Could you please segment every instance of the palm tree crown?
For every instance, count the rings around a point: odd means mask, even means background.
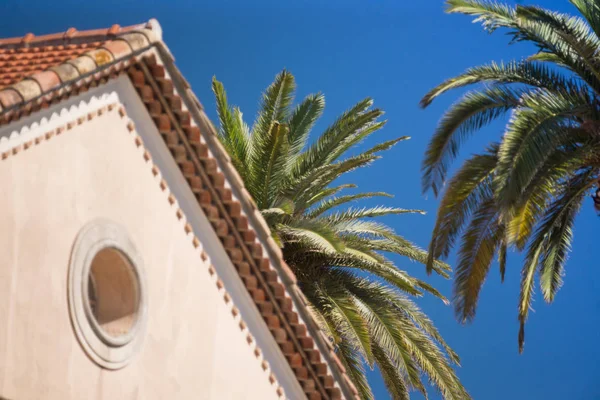
[[[551,303],[562,283],[562,275],[573,237],[573,224],[584,199],[597,182],[600,151],[600,0],[570,0],[582,16],[576,17],[531,6],[509,6],[489,1],[467,0],[448,0],[448,12],[471,15],[490,32],[506,29],[514,42],[531,42],[538,50],[524,60],[490,64],[474,67],[434,88],[421,101],[423,108],[446,91],[478,84],[484,84],[469,92],[447,110],[428,146],[423,167],[423,188],[438,194],[446,183],[430,245],[430,258],[448,256],[456,240],[460,239],[459,257],[454,287],[455,312],[462,322],[474,318],[479,293],[494,257],[498,257],[502,281],[504,277],[507,248],[525,251],[518,312],[520,322],[519,351],[523,350],[525,322],[528,316],[537,272],[544,299]],[[504,115],[511,115],[502,137],[483,152],[472,157],[446,182],[448,168],[465,138]]]
[[[392,197],[384,192],[374,192],[340,195],[341,190],[356,187],[349,184],[332,186],[333,182],[343,174],[368,165],[380,157],[379,153],[408,138],[402,137],[385,142],[354,156],[345,156],[348,150],[384,126],[385,121],[380,121],[383,111],[372,108],[372,99],[362,100],[344,113],[310,145],[309,134],[323,111],[325,102],[321,94],[310,95],[293,108],[295,83],[293,75],[283,70],[263,95],[258,116],[251,128],[243,121],[241,110],[229,107],[223,85],[213,79],[220,125],[219,135],[222,142],[271,229],[274,238],[281,247],[286,261],[296,274],[300,286],[311,305],[319,322],[334,344],[339,356],[363,398],[368,399],[373,397],[364,372],[364,361],[371,367],[376,363],[393,398],[407,399],[412,387],[427,395],[420,373],[425,373],[447,400],[468,398],[450,363],[458,363],[458,356],[445,342],[430,320],[408,297],[428,292],[443,299],[442,295],[426,283],[397,268],[384,253],[398,254],[422,263],[427,263],[428,254],[381,223],[369,219],[392,214],[417,213],[421,211],[387,207],[359,208],[346,206],[352,201],[378,196]],[[430,267],[445,278],[450,267],[434,260]]]

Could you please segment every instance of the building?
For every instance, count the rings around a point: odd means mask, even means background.
[[[62,33],[0,40],[0,226],[0,398],[11,400],[36,399],[326,399],[355,398],[357,393],[311,313],[265,223],[217,139],[215,131],[163,41],[158,21],[152,20],[146,24],[81,32],[72,28]]]

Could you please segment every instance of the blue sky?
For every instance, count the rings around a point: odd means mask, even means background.
[[[399,232],[422,246],[427,246],[438,201],[431,196],[422,196],[420,188],[420,166],[425,147],[444,109],[457,98],[458,93],[452,93],[437,101],[428,110],[420,110],[417,105],[420,98],[430,87],[470,66],[494,60],[507,60],[528,55],[532,49],[522,45],[508,46],[508,38],[500,33],[488,35],[466,17],[444,14],[442,0],[401,1],[307,1],[225,1],[210,3],[189,0],[153,1],[104,0],[98,3],[75,1],[4,0],[0,6],[4,19],[0,31],[0,37],[60,32],[72,27],[87,29],[138,23],[155,16],[162,25],[165,39],[182,71],[203,103],[210,117],[215,119],[214,102],[210,88],[211,77],[215,75],[225,84],[231,102],[240,106],[249,120],[253,120],[260,93],[283,67],[288,68],[296,75],[300,96],[319,91],[326,95],[327,107],[320,129],[354,103],[367,96],[374,97],[376,106],[385,110],[389,125],[366,144],[408,134],[413,140],[402,143],[368,169],[355,173],[352,179],[364,191],[384,190],[396,195],[386,205],[426,209],[427,216],[395,216],[385,220]],[[458,374],[475,399],[600,399],[600,346],[600,276],[595,269],[598,264],[593,249],[600,222],[588,200],[580,215],[575,228],[575,240],[563,287],[553,305],[546,305],[538,294],[527,327],[527,338],[524,355],[519,355],[517,349],[517,308],[520,262],[519,255],[510,255],[505,284],[501,285],[496,264],[484,287],[476,320],[466,327],[457,323],[450,308],[427,296],[417,302],[432,318],[447,340],[464,360]],[[463,157],[478,151],[489,141],[499,137],[503,124],[499,123],[481,132],[463,147]],[[535,4],[559,10],[573,11],[567,0],[536,0]],[[377,399],[387,399],[387,394],[377,374],[373,372],[371,379]],[[432,277],[430,281],[447,295],[451,296],[451,282]],[[422,266],[398,260],[401,266],[418,276],[424,276]]]

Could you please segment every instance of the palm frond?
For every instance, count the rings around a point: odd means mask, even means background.
[[[226,93],[222,83],[213,76],[212,89],[215,95],[217,107],[217,112],[220,123],[220,128],[218,131],[219,137],[225,148],[232,158],[232,162],[238,171],[244,176],[245,174],[245,166],[247,161],[249,142],[249,133],[247,127],[241,117],[241,112],[236,109],[232,112],[228,104]]]
[[[293,111],[289,119],[289,132],[290,154],[290,162],[294,162],[306,144],[311,130],[318,119],[322,115],[325,105],[325,97],[321,94],[314,94],[306,97]]]
[[[398,368],[394,365],[393,361],[389,358],[384,350],[377,344],[374,347],[374,355],[380,368],[381,373],[385,384],[389,392],[393,399],[402,400],[409,400],[410,398],[407,385],[404,380],[405,378],[398,372]]]
[[[600,5],[597,1],[593,0],[569,0],[574,5],[589,24],[590,28],[595,32],[596,36],[600,37]]]
[[[422,184],[424,192],[431,189],[437,197],[443,185],[450,162],[457,157],[460,145],[470,135],[508,112],[519,105],[523,90],[514,90],[505,86],[494,86],[477,91],[468,93],[445,113],[428,145],[422,169]]]
[[[364,152],[362,154],[368,155],[377,153],[388,150],[394,146],[398,143],[404,141],[408,140],[411,138],[408,136],[403,136],[398,138],[390,140],[383,142]]]
[[[376,121],[384,113],[379,109],[370,110],[373,103],[371,99],[367,98],[354,106],[343,114],[328,128],[324,132],[315,143],[302,154],[298,159],[297,164],[293,170],[293,176],[297,177],[302,176],[314,169],[335,161],[341,155],[350,147],[359,142],[370,134],[382,128],[385,123]]]
[[[427,266],[430,260],[430,254],[426,251],[420,248],[411,242],[397,235],[388,235],[381,239],[367,239],[366,244],[369,248],[374,250],[394,253],[403,256],[412,261],[420,263]],[[450,266],[440,260],[434,259],[431,264],[431,270],[445,278],[449,278],[448,272],[451,271]]]
[[[599,75],[595,65],[589,54],[590,38],[585,32],[585,27],[576,19],[565,17],[558,13],[547,13],[538,8],[521,6],[513,7],[493,2],[477,0],[449,0],[448,12],[455,13],[461,13],[476,17],[474,22],[481,22],[484,28],[491,32],[499,28],[507,28],[513,42],[527,41],[536,45],[540,51],[552,54],[559,59],[561,64],[577,74],[583,80],[598,91],[600,87]]]
[[[296,199],[296,202],[299,208],[306,208],[309,202],[321,193],[323,189],[330,185],[343,174],[368,165],[381,157],[374,155],[358,155],[339,162],[333,163],[314,169],[305,175],[290,182],[283,189],[284,193],[288,196]]]
[[[379,366],[385,366],[388,374],[396,379],[402,378],[396,385],[407,382],[406,386],[414,387],[426,396],[426,390],[421,380],[419,368],[412,356],[400,331],[401,327],[397,318],[397,313],[390,307],[387,301],[374,295],[365,296],[358,286],[354,285],[348,288],[353,291],[361,311],[368,322],[373,338],[373,349],[375,358]],[[380,349],[389,361],[382,361],[378,355]],[[393,394],[397,389],[393,386],[388,388]]]
[[[263,95],[259,110],[258,116],[252,128],[252,135],[255,136],[254,140],[260,143],[263,136],[268,135],[274,123],[282,123],[286,121],[290,112],[289,108],[292,103],[295,89],[295,80],[292,74],[284,70],[276,76],[274,81],[266,90]]]
[[[507,63],[497,63],[493,62],[489,64],[470,68],[463,73],[455,77],[449,79],[439,85],[426,94],[422,99],[420,103],[421,107],[425,108],[436,98],[448,91],[455,89],[482,83],[505,84],[521,84],[539,88],[544,88],[550,91],[562,91],[566,85],[576,85],[577,82],[564,76],[563,74],[554,70],[547,66],[537,63],[529,61],[512,61]]]
[[[358,391],[360,398],[367,400],[374,399],[374,397],[368,382],[363,365],[357,352],[345,341],[341,341],[337,347],[337,354],[346,369],[346,373],[351,379]],[[380,366],[380,371],[386,371],[384,373],[390,373],[390,366],[386,365],[381,365],[379,358],[378,363]]]
[[[325,317],[330,319],[336,327],[337,334],[341,335],[341,340],[353,345],[360,356],[365,358],[371,367],[374,361],[371,346],[371,340],[366,322],[359,313],[353,297],[347,290],[344,285],[344,280],[335,275],[331,275],[331,279],[322,280],[317,283],[316,299],[320,304],[320,309],[325,310]]]
[[[390,336],[386,342],[379,342],[380,345],[387,344],[384,348],[392,346],[391,354],[397,354],[393,349],[394,344],[406,350],[423,370],[427,372],[432,384],[438,388],[446,399],[470,399],[468,395],[449,366],[446,358],[437,346],[421,331],[415,328],[413,321],[403,311],[402,303],[394,302],[399,308],[392,308],[388,307],[390,291],[371,283],[367,283],[363,285],[355,284],[348,288],[365,307],[367,311],[372,311],[371,318],[375,317],[379,323],[385,324],[386,329],[381,332],[381,336],[385,337],[386,330]],[[402,326],[397,330],[388,329],[395,326]],[[389,317],[395,322],[388,321]]]
[[[449,13],[460,13],[476,17],[474,22],[481,22],[483,26],[487,31],[492,32],[498,28],[503,27],[512,27],[514,23],[516,13],[513,7],[491,1],[471,0],[450,0],[446,1],[447,7],[446,11]]]
[[[522,353],[525,337],[525,325],[531,305],[531,300],[533,293],[535,272],[541,264],[541,282],[544,295],[547,301],[552,301],[561,283],[561,275],[567,253],[572,237],[572,226],[574,218],[586,191],[595,183],[593,170],[589,170],[584,173],[575,176],[563,183],[563,191],[548,209],[530,244],[522,271],[520,300],[519,305],[519,319],[520,323],[519,340],[519,349]]]
[[[286,236],[286,241],[303,243],[307,246],[307,250],[320,251],[326,254],[337,254],[344,249],[344,243],[338,237],[333,229],[320,221],[310,220],[294,220],[287,224],[281,224],[277,225],[277,229],[281,234]]]
[[[498,253],[498,259],[501,281],[501,283],[504,283],[505,274],[506,270],[507,254],[507,242],[503,239],[500,244],[500,247]]]
[[[493,192],[492,183],[493,175],[497,162],[498,144],[493,144],[486,153],[475,155],[466,161],[450,182],[440,204],[429,248],[429,259],[427,265],[428,272],[432,270],[435,259],[447,257],[457,238],[460,234],[470,215],[478,206],[483,199],[488,197]]]
[[[460,321],[464,323],[473,319],[480,291],[486,278],[496,251],[504,236],[502,226],[498,221],[498,211],[493,198],[488,198],[482,202],[474,214],[472,220],[463,236],[459,256],[454,285],[454,299],[455,311]]]
[[[343,211],[332,213],[325,218],[335,224],[342,221],[346,221],[355,220],[361,218],[369,218],[382,216],[396,214],[413,214],[415,213],[424,215],[426,213],[422,210],[408,209],[380,206],[367,208],[366,207],[358,209],[351,207]]]
[[[490,32],[501,29],[508,33],[512,43],[526,42],[535,46],[538,51],[524,61],[489,64],[472,68],[438,85],[423,97],[421,104],[425,108],[436,98],[451,90],[481,84],[446,111],[428,147],[423,165],[423,191],[432,190],[436,196],[445,184],[447,173],[464,140],[491,122],[509,113],[510,117],[500,140],[484,153],[473,156],[454,174],[442,198],[429,248],[428,270],[436,258],[447,257],[459,237],[461,244],[455,284],[455,310],[461,320],[469,320],[474,317],[478,297],[493,258],[497,252],[502,282],[505,276],[508,248],[526,252],[521,272],[521,286],[518,310],[519,320],[519,351],[523,350],[526,322],[531,306],[537,270],[544,299],[551,303],[559,289],[573,237],[574,221],[587,191],[597,183],[600,166],[600,69],[600,3],[596,0],[570,0],[582,17],[552,11],[536,6],[510,6],[491,0],[447,0],[448,12],[468,15]]]
[[[584,116],[590,113],[590,95],[584,91],[576,92],[566,92],[560,95],[539,90],[523,97],[523,108],[518,109],[514,114],[507,128],[507,134],[501,144],[498,155],[499,160],[495,179],[497,183],[498,197],[504,207],[508,208],[514,205],[515,200],[530,181],[544,161],[548,154],[548,150],[556,147],[565,135],[569,135],[570,129],[576,122],[575,118]]]
[[[324,200],[319,204],[311,210],[307,212],[306,216],[309,218],[314,218],[320,216],[333,208],[337,207],[344,204],[357,200],[375,197],[384,197],[391,198],[394,196],[385,192],[365,192],[352,195],[347,195]],[[327,196],[331,195],[328,192]],[[335,194],[333,191],[331,194]]]
[[[288,136],[289,128],[285,123],[290,112],[289,108],[293,100],[295,88],[295,81],[293,75],[284,70],[276,76],[274,81],[267,89],[263,95],[258,116],[251,130],[252,139],[250,143],[248,165],[246,166],[249,170],[249,181],[246,186],[260,207],[270,207],[269,201],[272,196],[272,187],[285,178],[285,168],[287,160],[287,154],[289,147]]]
[[[518,340],[519,351],[521,354],[524,348],[525,336],[524,326],[531,306],[531,299],[533,295],[535,272],[539,263],[539,259],[541,255],[547,239],[546,235],[542,234],[537,236],[530,244],[521,273],[521,284],[519,304],[519,320],[520,326]]]
[[[549,302],[553,301],[556,294],[562,283],[562,273],[570,248],[573,237],[573,224],[586,192],[594,182],[593,175],[588,172],[577,176],[564,182],[556,199],[548,208],[537,233],[539,235],[544,231],[547,238],[547,245],[542,256],[540,274],[540,283],[545,300]]]

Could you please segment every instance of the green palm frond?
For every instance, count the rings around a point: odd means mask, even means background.
[[[337,354],[346,369],[346,372],[350,377],[358,391],[360,398],[367,400],[374,399],[374,397],[367,379],[364,366],[359,357],[355,349],[351,347],[347,341],[341,341],[337,346]],[[387,372],[390,365],[379,369]]]
[[[404,326],[398,331],[388,331],[391,340],[384,342],[379,342],[380,346],[404,348],[413,356],[413,360],[425,371],[430,378],[431,383],[435,385],[446,399],[470,399],[469,395],[459,382],[454,373],[448,366],[444,356],[437,346],[432,346],[431,340],[419,329],[414,325],[414,321],[404,312],[405,303],[390,290],[374,283],[364,282],[357,282],[348,288],[364,306],[366,310],[372,313],[371,317],[375,319],[387,329],[391,326],[398,325]],[[408,374],[411,384],[419,385],[420,380],[415,379],[410,369],[404,371]],[[389,308],[390,303],[397,304],[398,308]],[[393,361],[395,352],[391,351]],[[383,329],[382,336],[386,333]],[[402,360],[394,360],[398,362]]]
[[[231,156],[233,164],[243,176],[246,172],[243,168],[247,163],[249,140],[249,132],[247,127],[241,118],[242,116],[240,111],[236,109],[232,111],[228,105],[226,93],[222,83],[217,80],[213,76],[212,87],[217,105],[217,112],[221,127],[218,131],[220,139],[227,151]]]
[[[388,150],[394,146],[399,142],[408,140],[411,138],[408,136],[404,136],[394,139],[378,144],[372,148],[362,153],[363,154],[368,155],[377,153]]]
[[[306,251],[319,251],[328,254],[337,254],[344,249],[344,243],[336,234],[335,230],[322,221],[308,220],[294,220],[286,224],[282,224],[278,225],[276,230],[287,237],[286,241],[295,242],[299,242],[307,246]]]
[[[422,182],[424,191],[431,189],[436,196],[441,190],[450,162],[457,157],[460,145],[468,136],[502,116],[520,104],[523,90],[516,90],[501,85],[482,89],[481,91],[469,92],[446,112],[442,118],[427,148],[422,170],[423,174]]]
[[[254,146],[255,156],[258,148],[265,150],[265,153],[259,153],[260,161],[255,160],[257,165],[262,165],[262,169],[260,173],[260,179],[257,171],[254,172],[256,177],[254,188],[255,195],[254,199],[259,207],[267,207],[271,205],[273,199],[277,197],[279,184],[286,178],[284,174],[287,157],[287,152],[289,148],[288,137],[288,127],[275,122],[271,127],[268,135],[263,138],[264,142],[259,146]]]
[[[293,176],[301,176],[314,169],[335,161],[350,147],[358,143],[370,134],[382,128],[385,123],[376,121],[384,114],[381,110],[376,109],[370,110],[373,104],[372,100],[367,98],[357,104],[345,113],[328,128],[325,131],[314,144],[307,149],[299,158],[297,164],[294,168]]]
[[[597,36],[600,37],[600,6],[597,1],[593,0],[569,0],[578,10],[588,23],[590,27],[590,29],[594,31]]]
[[[518,338],[519,352],[522,353],[524,347],[525,337],[525,332],[524,328],[531,304],[531,299],[533,295],[535,272],[539,263],[539,259],[545,246],[547,238],[545,235],[538,235],[530,244],[521,273],[521,284],[519,304],[519,318],[520,326]]]
[[[353,253],[346,253],[346,256],[339,256],[329,260],[331,265],[335,265],[338,269],[351,270],[356,270],[369,273],[384,280],[389,284],[401,291],[414,296],[421,296],[422,292],[418,289],[417,280],[409,275],[406,271],[401,270],[391,263],[387,261],[380,262],[368,260],[362,257],[352,257]]]
[[[583,170],[597,162],[597,156],[600,152],[599,143],[590,137],[589,133],[583,130],[570,128],[567,133],[561,131],[558,134],[560,141],[557,141],[557,148],[549,146],[544,150],[548,153],[544,158],[544,162],[538,167],[536,173],[525,188],[521,191],[517,206],[512,210],[507,229],[507,236],[509,241],[517,246],[520,250],[524,248],[536,225],[545,211],[547,206],[557,194],[564,178],[570,176],[571,171]]]
[[[340,341],[345,341],[354,346],[361,356],[365,358],[371,367],[374,361],[371,346],[371,339],[366,322],[360,315],[353,297],[346,289],[342,280],[334,279],[321,280],[317,285],[318,289],[315,291],[316,301],[320,303],[320,309],[326,310],[325,317],[331,320],[336,329],[336,334],[341,336]]]
[[[373,352],[376,360],[380,368],[384,382],[389,391],[389,392],[393,399],[402,400],[410,400],[409,389],[406,385],[404,377],[399,373],[398,368],[386,353],[383,348],[376,344],[375,343]],[[424,387],[421,392],[421,393],[425,392]]]
[[[499,243],[500,248],[498,254],[498,260],[499,268],[500,272],[501,282],[504,283],[505,274],[506,270],[507,251],[508,247],[506,240],[501,240],[500,245]],[[506,229],[505,225],[500,229]]]
[[[504,84],[521,84],[539,88],[543,88],[549,91],[562,91],[565,86],[570,85],[576,85],[577,81],[567,78],[561,73],[554,70],[549,67],[538,63],[527,61],[512,61],[507,63],[497,63],[493,62],[489,64],[470,68],[462,74],[447,80],[433,89],[423,97],[420,103],[422,107],[426,107],[430,105],[433,100],[448,91],[459,88],[481,83]],[[537,53],[540,54],[549,54],[547,53]]]
[[[518,345],[522,352],[525,338],[525,325],[533,299],[536,275],[539,279],[543,297],[548,303],[553,301],[560,286],[573,239],[574,222],[585,196],[598,181],[600,173],[600,79],[600,3],[595,0],[570,0],[582,16],[573,16],[532,6],[511,6],[488,0],[447,0],[448,12],[470,15],[489,32],[501,29],[507,31],[513,42],[528,42],[539,50],[524,61],[490,64],[474,67],[438,85],[423,97],[421,104],[425,108],[437,97],[452,90],[473,86],[473,90],[447,110],[429,144],[423,165],[423,188],[437,194],[445,187],[430,244],[428,270],[435,259],[447,257],[455,246],[459,247],[459,258],[454,286],[455,313],[462,322],[474,318],[480,290],[489,272],[492,261],[497,255],[502,282],[505,275],[508,250],[524,251],[525,258],[521,271],[521,286],[518,313],[520,324]],[[446,183],[448,171],[464,140],[490,123],[510,115],[501,138],[489,149],[468,159]]]
[[[276,76],[274,81],[266,90],[263,96],[259,109],[259,114],[252,128],[254,138],[253,143],[253,148],[260,146],[264,136],[268,135],[274,123],[281,123],[287,120],[290,111],[289,109],[293,101],[295,88],[295,80],[292,74],[284,70]]]
[[[397,235],[388,235],[381,239],[368,239],[367,244],[370,249],[385,252],[391,252],[405,257],[412,261],[420,263],[424,265],[429,265],[430,259],[429,253],[415,245],[409,241]],[[431,264],[431,270],[445,278],[449,278],[448,274],[451,270],[450,266],[440,260],[434,259]]]
[[[342,175],[358,168],[365,167],[381,157],[373,155],[361,155],[351,157],[343,161],[332,163],[315,169],[300,178],[294,180],[283,188],[283,192],[289,197],[295,198],[299,208],[306,208],[309,204],[311,200]]]
[[[495,2],[490,1],[468,0],[447,0],[447,13],[459,13],[469,15],[475,17],[474,22],[481,22],[485,29],[491,32],[501,27],[512,27],[515,17],[515,12],[513,8],[509,6]]]
[[[504,236],[504,232],[499,228],[503,225],[498,223],[498,215],[496,206],[493,198],[488,198],[482,202],[474,213],[472,220],[464,234],[460,250],[454,285],[454,303],[457,316],[463,322],[471,320],[475,315],[475,311],[480,292],[494,257],[494,255]]]
[[[470,215],[477,208],[481,201],[493,192],[492,183],[493,175],[497,162],[498,145],[493,145],[486,153],[475,155],[464,163],[462,167],[450,182],[439,207],[435,225],[429,250],[428,272],[432,269],[435,258],[447,257],[456,239],[460,234]]]
[[[338,186],[333,187],[329,186],[316,193],[316,194],[307,201],[306,207],[311,207],[317,203],[321,201],[326,202],[330,200],[323,200],[333,196],[334,196],[340,192],[345,189],[350,189],[358,187],[354,184],[343,184]],[[306,212],[306,209],[302,210]]]
[[[539,46],[544,50],[552,50],[559,55],[565,54],[577,60],[577,64],[582,66],[597,80],[600,76],[600,70],[597,65],[595,57],[600,41],[583,19],[533,6],[519,6],[517,9],[517,18],[521,20],[526,20],[525,25],[546,42]],[[524,35],[525,38],[529,38],[533,35]]]
[[[311,130],[318,119],[322,115],[325,105],[325,100],[324,96],[320,94],[307,96],[293,111],[289,119],[289,136],[291,161],[294,162],[297,156],[303,149],[306,145]]]
[[[393,196],[385,192],[365,192],[357,194],[335,197],[323,201],[317,206],[306,214],[310,218],[318,217],[330,210],[341,205],[357,200],[362,199],[376,197],[383,197],[392,198]],[[332,195],[336,193],[331,193]]]
[[[538,52],[526,58],[527,61],[536,62],[534,61],[545,63],[551,63],[568,69],[568,66],[564,64],[560,57],[552,53]]]
[[[580,30],[571,23],[565,23],[559,28],[551,22],[550,18],[540,18],[540,13],[536,12],[536,8],[520,6],[514,7],[487,1],[473,0],[450,0],[448,11],[452,13],[460,13],[475,16],[475,22],[481,22],[485,29],[491,32],[499,28],[506,28],[509,34],[514,42],[528,41],[536,45],[541,52],[552,54],[560,61],[560,65],[565,67],[575,73],[592,87],[598,89],[600,88],[597,70],[588,53],[589,49],[585,44],[587,37]]]
[[[386,238],[393,237],[395,233],[391,228],[382,223],[373,221],[353,220],[348,220],[344,221],[338,221],[332,225],[338,233],[343,234],[365,235],[374,238]]]
[[[385,124],[381,119],[383,112],[375,108],[371,99],[362,100],[340,116],[313,141],[309,137],[324,109],[325,102],[322,94],[310,95],[293,107],[295,80],[289,72],[283,71],[267,89],[263,97],[257,119],[251,130],[242,120],[240,110],[229,107],[222,84],[214,82],[221,125],[219,135],[262,214],[283,254],[286,262],[294,272],[319,324],[332,340],[335,350],[362,399],[374,398],[365,374],[365,366],[378,367],[390,394],[395,398],[408,398],[413,388],[428,396],[421,376],[429,378],[446,399],[469,399],[452,368],[459,358],[443,339],[430,320],[409,298],[430,294],[447,303],[446,298],[430,284],[415,278],[386,257],[391,254],[403,259],[431,265],[430,269],[448,279],[450,268],[446,263],[429,257],[427,252],[399,235],[391,228],[380,221],[381,217],[422,211],[391,206],[349,207],[349,203],[379,196],[387,199],[393,196],[383,192],[362,192],[340,195],[341,190],[357,187],[349,182],[335,187],[335,181],[358,168],[366,167],[381,157],[382,152],[409,138],[404,136],[380,142],[365,150],[349,154],[351,150],[369,136],[380,131]]]
[[[381,206],[376,207],[355,209],[356,208],[349,208],[343,211],[334,213],[327,216],[326,218],[334,224],[343,221],[350,221],[362,218],[369,218],[395,214],[413,214],[415,213],[425,215],[424,211]]]
[[[591,98],[589,94],[584,92],[576,93],[565,93],[561,96],[540,90],[523,97],[523,108],[516,111],[506,129],[507,133],[500,147],[498,155],[498,165],[495,179],[497,183],[498,197],[505,207],[510,207],[535,174],[540,165],[544,162],[549,150],[560,146],[564,135],[568,135],[571,127],[577,123],[577,119],[589,114]]]
[[[390,364],[390,370],[385,373],[401,380],[397,382],[386,382],[387,387],[393,394],[396,389],[394,385],[390,389],[390,384],[396,385],[404,383],[402,386],[415,388],[426,396],[426,391],[420,376],[420,371],[416,360],[412,357],[401,331],[404,326],[400,326],[400,321],[395,310],[391,309],[387,300],[377,291],[373,294],[365,295],[363,286],[352,285],[349,289],[355,296],[359,309],[368,323],[373,337],[373,348],[375,359],[379,361],[378,353],[380,349],[387,357],[388,361],[378,365],[389,367],[385,364]]]

